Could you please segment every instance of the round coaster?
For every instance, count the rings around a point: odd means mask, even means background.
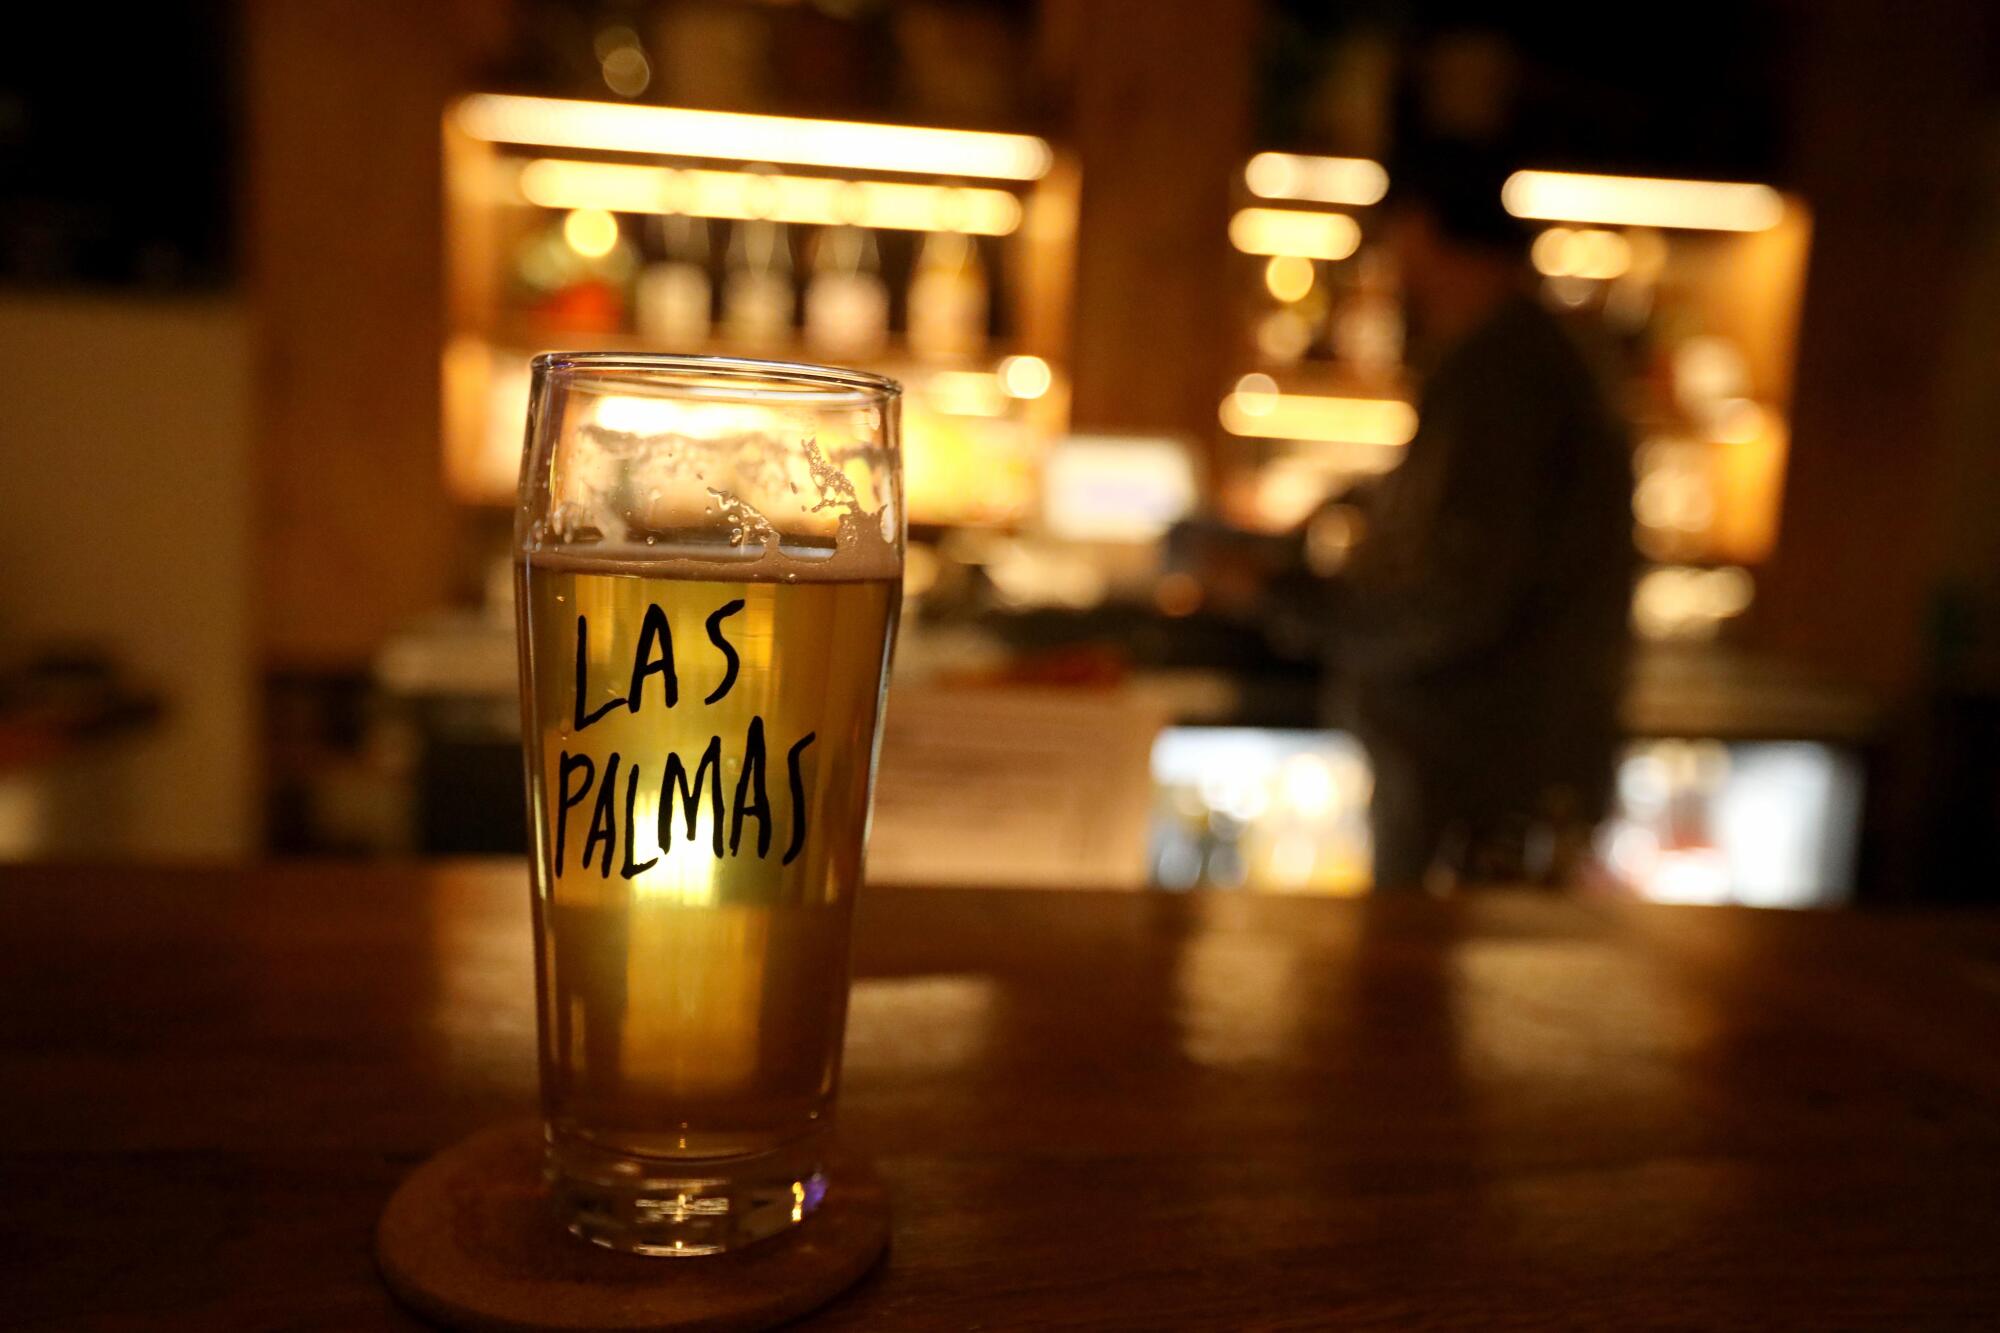
[[[869,1271],[887,1246],[889,1213],[885,1191],[866,1163],[836,1156],[827,1168],[829,1187],[822,1206],[793,1230],[730,1254],[684,1258],[635,1256],[606,1250],[571,1236],[549,1213],[541,1177],[542,1135],[535,1121],[522,1121],[483,1130],[424,1163],[394,1192],[377,1227],[377,1265],[394,1294],[419,1314],[451,1328],[486,1331],[566,1330],[575,1333],[636,1333],[647,1330],[760,1330],[799,1316],[831,1300]]]

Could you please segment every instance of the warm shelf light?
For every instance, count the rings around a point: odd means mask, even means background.
[[[462,100],[453,111],[458,128],[474,138],[497,143],[746,162],[761,162],[910,174],[1028,181],[1045,176],[1053,159],[1048,143],[1034,136],[902,126],[480,93]]]
[[[1315,269],[1311,260],[1289,255],[1273,255],[1266,263],[1264,278],[1267,291],[1278,301],[1286,303],[1296,302],[1309,295],[1315,283]]]
[[[1291,256],[1310,259],[1340,260],[1352,254],[1361,242],[1358,223],[1344,214],[1261,208],[1249,208],[1237,211],[1229,225],[1229,238],[1237,250],[1253,254]]]
[[[673,173],[657,168],[539,159],[521,166],[515,179],[521,197],[532,204],[551,209],[595,208],[613,212],[648,213],[661,211],[669,199]]]
[[[1236,436],[1313,442],[1344,443],[1394,447],[1407,444],[1416,432],[1417,414],[1411,405],[1400,400],[1301,395],[1277,393],[1268,375],[1246,375],[1220,406],[1219,418],[1225,429]]]
[[[1008,396],[1026,400],[1039,399],[1047,393],[1053,384],[1053,372],[1048,363],[1040,357],[1029,355],[1013,355],[1003,359],[996,370],[999,382]]]
[[[606,211],[593,208],[577,208],[569,213],[564,220],[563,233],[566,242],[576,253],[587,258],[600,258],[610,254],[617,244],[620,235],[617,221]]]
[[[1502,187],[1502,203],[1509,213],[1520,218],[1610,225],[1752,232],[1776,227],[1783,214],[1783,198],[1768,185],[1594,175],[1542,171],[1516,171]]]
[[[707,218],[768,220],[809,225],[852,224],[872,228],[1007,235],[1019,227],[1022,215],[1020,202],[1006,190],[913,183],[865,182],[740,171],[684,169],[538,158],[519,168],[519,195],[529,203],[552,209],[586,208],[633,213],[679,213]]]
[[[1621,233],[1607,230],[1553,226],[1536,238],[1531,249],[1531,259],[1535,268],[1545,276],[1611,280],[1623,275],[1632,265],[1632,245]]]
[[[1276,152],[1259,152],[1245,166],[1244,181],[1252,193],[1262,198],[1367,207],[1380,201],[1388,189],[1388,176],[1382,165],[1367,159],[1302,155]]]

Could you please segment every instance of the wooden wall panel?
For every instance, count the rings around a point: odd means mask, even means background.
[[[1889,0],[1799,8],[1805,43],[1797,116],[1797,184],[1814,210],[1814,235],[1799,342],[1791,456],[1776,556],[1760,591],[1759,624],[1771,648],[1898,696],[1915,684],[1924,665],[1926,611],[1945,552],[1946,453],[1940,414],[1948,349],[1962,312],[1962,283],[1971,237],[1971,207],[1982,142],[1980,5],[1964,0],[1931,6],[1922,22]]]
[[[392,0],[289,0],[245,6],[248,148],[244,206],[255,342],[257,622],[266,667],[343,670],[365,662],[385,634],[444,600],[454,576],[454,515],[443,488],[439,442],[442,256],[440,117],[447,100],[463,86],[491,6],[408,4]]]
[[[1232,182],[1249,153],[1252,66],[1258,7],[1253,0],[1222,0],[1201,4],[1159,4],[1141,0],[1071,0],[1050,6],[1050,24],[1060,30],[1066,58],[1073,61],[1074,133],[1082,169],[1077,302],[1072,346],[1074,385],[1073,416],[1077,430],[1169,432],[1211,443],[1217,432],[1216,409],[1234,353],[1227,231]]]

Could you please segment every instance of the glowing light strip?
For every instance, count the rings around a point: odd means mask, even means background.
[[[1239,210],[1231,220],[1228,233],[1232,244],[1240,251],[1253,254],[1294,256],[1314,259],[1337,260],[1351,255],[1360,244],[1359,224],[1344,214],[1261,208]]]
[[[910,174],[1034,181],[1047,173],[1053,157],[1048,143],[1034,136],[824,120],[480,93],[463,99],[452,112],[459,128],[474,138],[498,143],[868,170]]]
[[[1380,201],[1388,189],[1388,174],[1380,164],[1367,159],[1261,152],[1252,157],[1244,169],[1244,181],[1252,193],[1262,198],[1367,207]]]
[[[1218,413],[1222,426],[1233,435],[1258,438],[1397,447],[1408,443],[1417,429],[1417,414],[1411,405],[1400,400],[1290,395],[1239,388],[1224,399]]]
[[[1502,203],[1510,214],[1521,218],[1627,226],[1752,232],[1770,229],[1781,220],[1784,201],[1771,187],[1756,184],[1592,175],[1541,171],[1516,171],[1502,187]]]
[[[633,213],[678,213],[706,218],[759,219],[811,225],[853,224],[871,228],[1006,235],[1018,228],[1022,214],[1020,202],[1006,190],[929,184],[845,181],[827,178],[570,161],[544,158],[523,164],[516,179],[522,199],[550,209],[593,209]]]

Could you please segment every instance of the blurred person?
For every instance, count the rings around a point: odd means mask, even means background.
[[[1630,439],[1600,376],[1566,329],[1534,299],[1525,234],[1499,203],[1505,172],[1492,155],[1467,147],[1435,143],[1396,167],[1384,209],[1386,244],[1398,262],[1421,381],[1419,426],[1401,464],[1362,503],[1358,538],[1333,585],[1334,654],[1346,721],[1369,751],[1376,779],[1371,812],[1376,885],[1390,891],[1462,881],[1557,883],[1571,877],[1609,800],[1617,740],[1633,568]]]

